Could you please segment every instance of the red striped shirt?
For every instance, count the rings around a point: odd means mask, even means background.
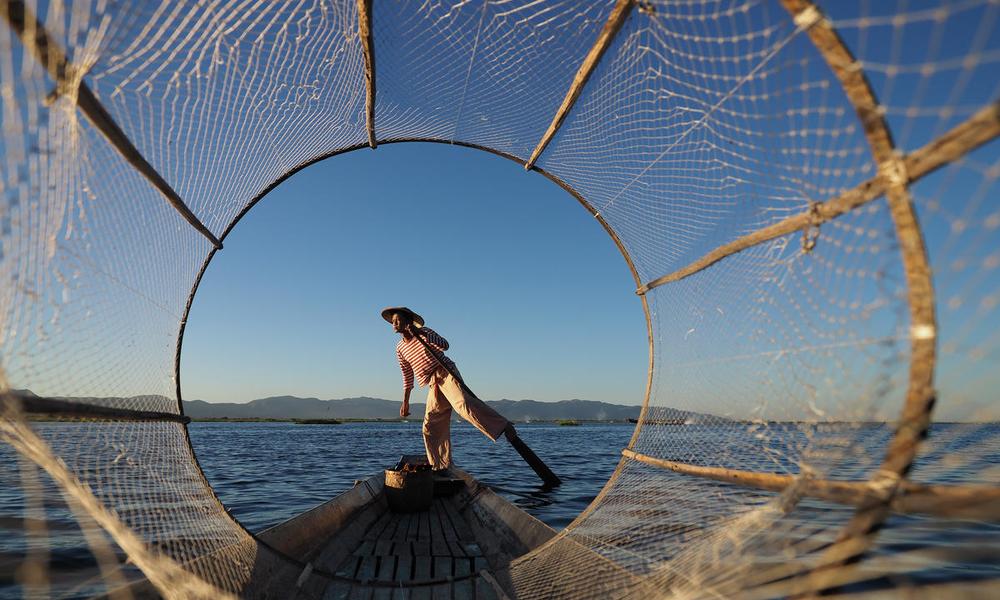
[[[408,340],[404,338],[399,341],[396,348],[396,353],[402,373],[404,389],[412,389],[414,385],[414,375],[421,387],[426,386],[430,381],[432,375],[438,367],[438,363],[420,341],[413,337]],[[442,353],[449,348],[448,341],[426,326],[418,330],[420,336],[435,350],[448,367],[455,369],[455,363]]]

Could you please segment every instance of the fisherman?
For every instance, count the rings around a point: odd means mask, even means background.
[[[517,436],[513,424],[471,393],[463,384],[455,363],[443,353],[450,347],[446,340],[424,324],[422,317],[406,307],[388,307],[380,313],[402,337],[396,347],[396,353],[402,373],[404,390],[403,401],[399,413],[402,418],[409,415],[409,400],[415,377],[420,386],[428,386],[428,395],[422,430],[428,460],[434,470],[443,470],[451,466],[450,422],[453,410],[495,442],[503,433],[510,442]]]

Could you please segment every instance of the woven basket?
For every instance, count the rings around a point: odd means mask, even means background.
[[[434,483],[431,471],[408,471],[386,470],[384,490],[391,511],[402,513],[423,511],[429,509],[434,496]]]

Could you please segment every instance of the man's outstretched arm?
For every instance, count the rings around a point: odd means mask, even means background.
[[[403,401],[399,413],[401,418],[404,418],[410,415],[409,403],[409,399],[412,388],[405,388]]]
[[[412,367],[405,359],[399,351],[396,352],[403,378],[404,394],[403,402],[399,412],[401,418],[404,418],[410,414],[409,407],[409,401],[410,395],[414,382],[414,375]]]

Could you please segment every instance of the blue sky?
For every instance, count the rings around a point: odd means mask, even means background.
[[[387,145],[334,157],[298,173],[259,203],[235,228],[207,271],[191,309],[182,356],[183,398],[220,402],[243,402],[262,397],[285,394],[326,399],[366,395],[394,399],[401,396],[401,379],[393,352],[397,337],[378,314],[383,306],[403,304],[416,310],[453,345],[449,353],[480,397],[552,401],[579,398],[626,404],[642,404],[648,357],[644,314],[624,259],[598,222],[572,197],[544,177],[496,155],[455,146],[411,143]]]

